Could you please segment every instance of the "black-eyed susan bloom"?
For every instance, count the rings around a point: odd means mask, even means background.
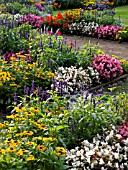
[[[4,123],[0,123],[0,129],[1,129],[6,126]]]
[[[35,144],[34,142],[28,141],[27,140],[26,145],[27,145],[31,146]]]
[[[10,147],[5,150],[10,153],[15,152],[16,152],[16,148],[14,147]]]
[[[32,155],[28,155],[30,156],[26,158],[26,161],[31,161],[35,160],[35,157]]]
[[[16,153],[17,156],[23,156],[24,152],[23,149],[19,149]]]
[[[65,156],[66,154],[66,150],[62,147],[56,147],[56,155],[59,156]]]
[[[23,135],[32,136],[33,134],[33,132],[31,131],[26,131],[26,129],[23,133]]]
[[[42,145],[39,145],[35,148],[38,150],[44,152],[46,149],[46,147]]]
[[[9,119],[13,119],[19,116],[18,115],[18,114],[13,114],[5,117]]]

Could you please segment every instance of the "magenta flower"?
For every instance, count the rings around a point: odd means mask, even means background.
[[[113,58],[112,58],[107,54],[100,54],[93,57],[93,67],[101,74],[99,75],[102,80],[111,79],[120,75],[123,73],[123,70],[121,66],[119,61],[117,59]]]

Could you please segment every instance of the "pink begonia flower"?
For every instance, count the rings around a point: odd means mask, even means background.
[[[93,58],[93,66],[100,74],[100,78],[103,79],[110,79],[114,77],[116,77],[124,72],[123,71],[123,70],[121,66],[119,61],[117,59],[113,58],[112,58],[107,54],[98,54],[100,55],[95,55]]]

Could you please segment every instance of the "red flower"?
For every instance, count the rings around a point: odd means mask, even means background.
[[[57,35],[61,35],[63,34],[59,31],[58,30]]]
[[[71,46],[73,46],[73,42],[71,40],[69,44]]]
[[[63,28],[68,28],[68,23],[63,23]]]
[[[68,12],[65,12],[64,14],[67,19],[68,17]]]
[[[53,34],[53,31],[48,31],[48,34],[51,35]]]
[[[63,15],[59,12],[58,13],[57,18],[61,20],[63,19]]]
[[[72,15],[72,21],[76,20],[75,19],[74,15],[73,17]]]

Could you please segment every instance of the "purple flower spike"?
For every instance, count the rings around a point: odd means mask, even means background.
[[[18,101],[16,91],[14,94],[14,103],[17,104],[17,99]]]

